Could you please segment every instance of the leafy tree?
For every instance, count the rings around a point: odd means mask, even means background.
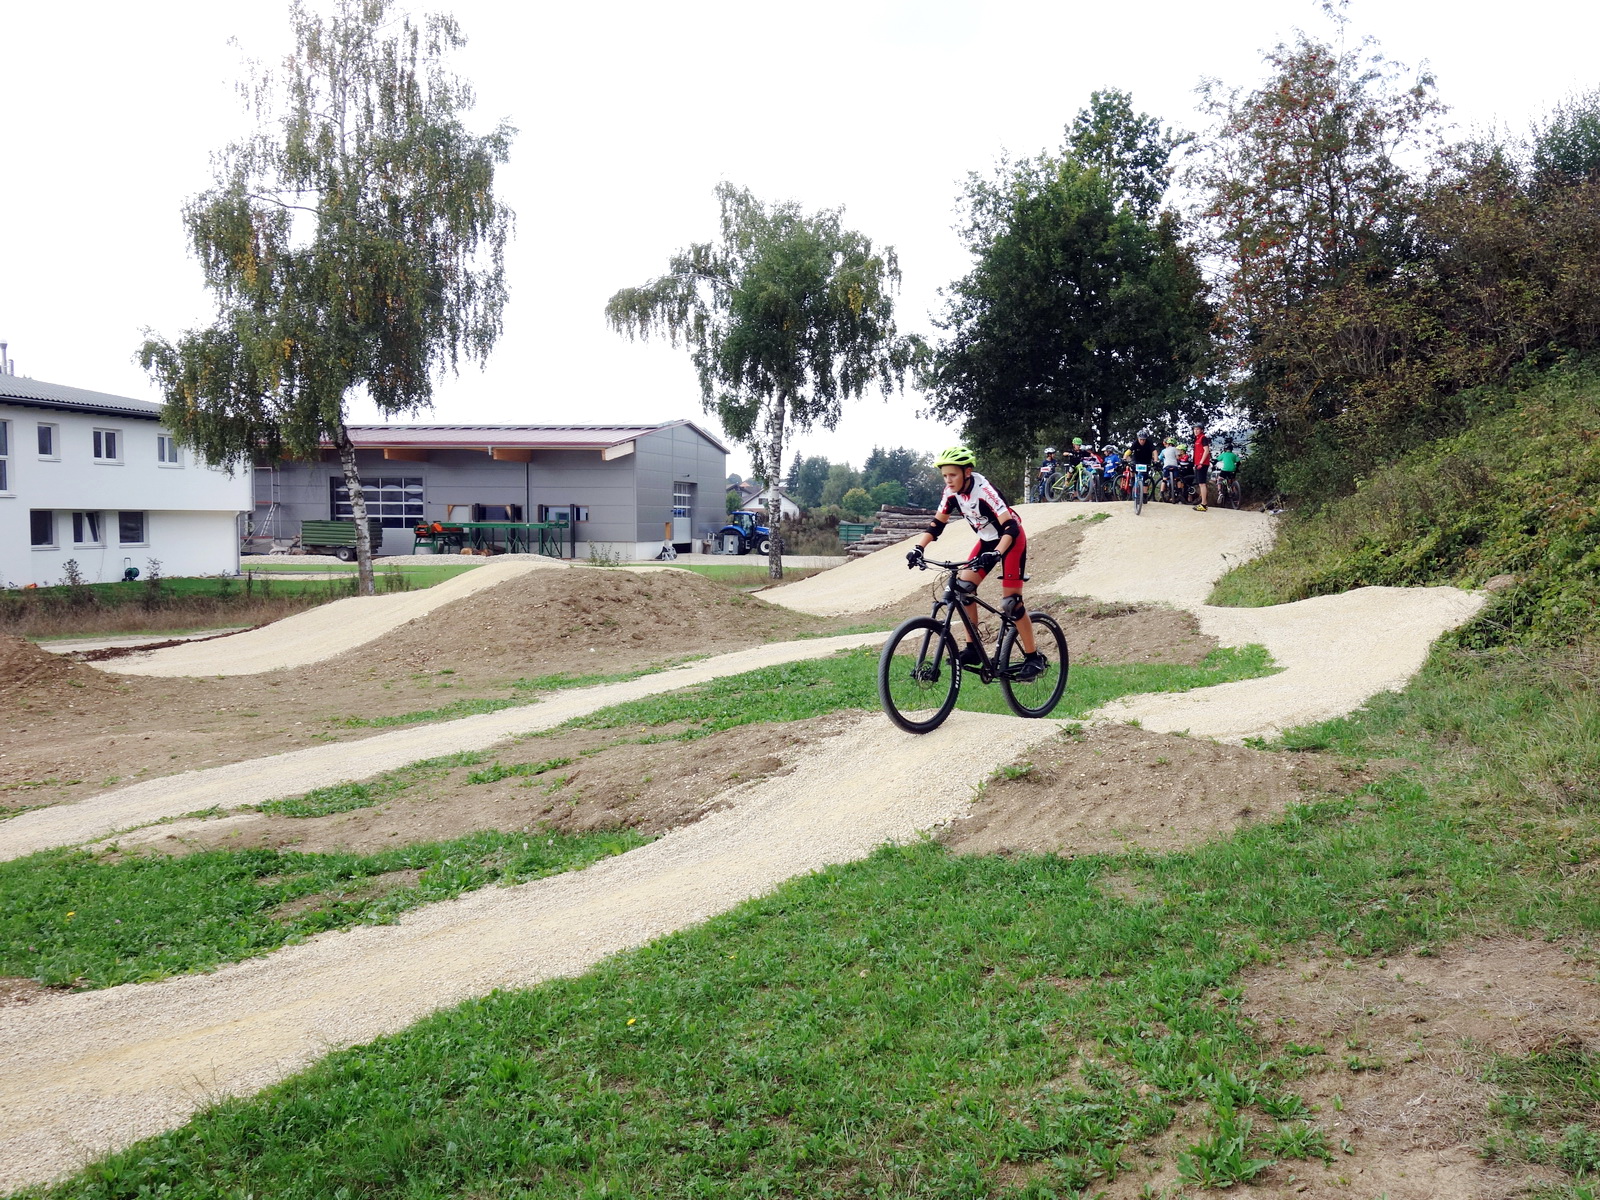
[[[395,15],[392,0],[339,0],[329,20],[292,4],[295,49],[276,72],[264,72],[249,94],[259,130],[218,155],[216,183],[185,206],[184,222],[218,306],[215,323],[170,341],[148,334],[138,357],[164,392],[163,419],[179,439],[213,463],[234,467],[265,457],[314,457],[330,442],[341,459],[356,522],[361,589],[372,594],[371,546],[355,453],[346,426],[346,400],[362,392],[386,415],[413,413],[431,405],[433,371],[466,358],[484,361],[499,333],[506,294],[502,254],[513,214],[493,196],[495,166],[506,161],[513,130],[504,122],[482,137],[468,132],[461,118],[474,104],[471,87],[448,70],[447,57],[465,41],[452,17]]]
[[[736,473],[730,473],[727,477],[726,483],[728,487],[736,487],[744,482],[743,477]]]
[[[887,506],[900,507],[909,504],[909,492],[904,484],[895,480],[889,480],[878,484],[871,488],[870,495],[875,506],[880,508]]]
[[[1078,114],[1067,130],[1067,149],[1083,165],[1099,172],[1112,188],[1142,219],[1150,220],[1157,216],[1173,175],[1172,154],[1192,138],[1162,127],[1154,117],[1135,112],[1130,94],[1117,90],[1092,92],[1089,106]]]
[[[1587,93],[1575,95],[1558,105],[1541,128],[1534,131],[1533,164],[1539,174],[1569,181],[1580,181],[1600,176],[1600,88]]]
[[[844,511],[860,521],[875,512],[878,507],[873,498],[865,489],[857,486],[845,493],[840,504]]]
[[[831,465],[825,457],[805,456],[796,459],[787,478],[787,487],[796,502],[804,509],[814,508],[822,504],[823,490],[828,478]]]
[[[877,252],[869,238],[843,227],[841,208],[806,215],[793,202],[766,206],[745,190],[725,183],[716,188],[721,211],[721,241],[695,244],[671,257],[667,273],[641,287],[618,290],[606,305],[607,318],[616,330],[638,338],[658,334],[689,347],[707,409],[716,412],[730,435],[746,443],[759,476],[782,480],[783,450],[790,428],[835,427],[845,398],[857,398],[876,384],[886,395],[903,384],[904,372],[918,355],[920,342],[896,334],[891,295],[901,276],[893,249]],[[771,578],[783,577],[777,539],[768,558]],[[774,493],[769,517],[775,529],[781,516]]]
[[[1190,386],[1208,370],[1210,312],[1197,262],[1180,241],[1176,214],[1143,215],[1164,177],[1174,140],[1146,117],[1136,117],[1119,94],[1107,93],[1078,119],[1063,154],[1002,165],[991,179],[968,176],[962,234],[976,261],[972,272],[946,289],[947,309],[937,324],[947,332],[926,380],[939,416],[964,422],[965,439],[979,450],[1026,456],[1044,438],[1058,440],[1087,430],[1101,441],[1158,413],[1199,406]]]
[[[871,491],[884,482],[897,482],[906,489],[906,499],[895,503],[931,507],[937,500],[942,491],[942,482],[932,466],[933,455],[903,447],[888,449],[875,447],[867,459],[863,471],[863,484]]]
[[[839,505],[845,493],[854,488],[860,487],[864,481],[861,473],[855,470],[848,463],[830,464],[826,480],[821,491],[821,503],[826,506]]]
[[[1247,404],[1266,425],[1305,432],[1339,411],[1347,396],[1331,383],[1318,354],[1328,343],[1300,319],[1303,308],[1328,291],[1395,268],[1407,259],[1414,186],[1400,160],[1431,140],[1433,121],[1441,111],[1428,73],[1410,74],[1377,53],[1370,39],[1344,51],[1303,34],[1267,54],[1269,77],[1255,91],[1225,90],[1214,80],[1201,84],[1202,105],[1214,120],[1188,179],[1203,199],[1207,248],[1221,267],[1221,323],[1233,370]]]

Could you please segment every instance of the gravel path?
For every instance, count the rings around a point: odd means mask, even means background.
[[[132,655],[96,665],[106,672],[152,676],[243,675],[301,666],[323,660],[365,644],[441,606],[533,570],[568,568],[569,563],[536,555],[506,556],[428,588],[366,597],[357,596],[322,605],[257,629],[220,640]]]
[[[1484,595],[1453,588],[1362,588],[1346,593],[1264,608],[1220,608],[1204,604],[1214,581],[1227,570],[1263,552],[1272,543],[1272,518],[1259,513],[1212,510],[1202,515],[1184,506],[1152,505],[1137,517],[1126,503],[1105,506],[1111,518],[1087,530],[1075,565],[1050,588],[1063,595],[1085,595],[1105,601],[1169,603],[1194,613],[1202,631],[1228,646],[1264,644],[1283,671],[1269,677],[1220,685],[1189,693],[1127,697],[1097,711],[1095,720],[1138,723],[1156,732],[1184,732],[1234,743],[1351,712],[1377,692],[1401,688],[1420,667],[1438,636],[1470,619],[1484,603]]]
[[[0,1011],[0,1188],[45,1181],[134,1140],[174,1126],[211,1099],[252,1092],[306,1066],[331,1049],[362,1043],[461,999],[582,971],[608,955],[705,919],[804,871],[852,859],[960,814],[970,791],[992,769],[1054,734],[1060,723],[956,712],[941,730],[919,739],[870,713],[811,749],[791,774],[738,789],[732,806],[642,848],[578,872],[507,889],[491,888],[407,914],[396,925],[358,927],[203,975],[52,998]],[[1053,585],[1062,594],[1181,603],[1226,644],[1263,642],[1288,670],[1274,677],[1174,696],[1127,699],[1102,715],[1230,739],[1355,708],[1375,690],[1402,684],[1437,635],[1475,612],[1481,598],[1451,589],[1371,589],[1268,609],[1213,609],[1202,604],[1212,578],[1271,540],[1270,520],[1255,514],[1152,508],[1136,519],[1127,505],[1107,505],[1112,519],[1088,530],[1075,567]],[[0,822],[0,858],[101,835],[111,829],[220,802],[229,806],[367,775],[420,758],[494,742],[607,704],[762,665],[879,641],[880,634],[766,646],[626,683],[553,696],[539,705],[160,780]],[[922,584],[894,548],[783,589],[794,607],[816,614],[865,610],[899,599]],[[1058,504],[1026,517],[1035,530],[1082,513],[1084,506]]]
[[[491,746],[516,735],[546,729],[600,708],[771,665],[825,656],[838,650],[881,642],[881,633],[782,642],[726,654],[628,681],[554,693],[534,704],[374,736],[158,778],[100,794],[75,803],[39,808],[0,822],[0,862],[44,849],[94,840],[121,829],[216,806],[231,808],[300,794],[311,789],[361,779],[427,758]]]

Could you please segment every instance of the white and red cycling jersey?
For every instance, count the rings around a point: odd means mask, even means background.
[[[1015,531],[1020,531],[1021,524],[1017,515],[996,487],[978,472],[973,471],[966,487],[960,492],[946,486],[939,507],[939,512],[948,518],[963,516],[977,534],[981,542],[990,543],[998,542],[1009,523]]]

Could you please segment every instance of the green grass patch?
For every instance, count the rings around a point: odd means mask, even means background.
[[[313,790],[298,796],[269,801],[253,806],[258,811],[271,815],[304,818],[320,817],[371,806],[396,797],[420,785],[437,781],[452,770],[480,763],[486,756],[485,752],[467,751],[420,761],[382,774],[363,782],[343,783]]]
[[[116,862],[81,850],[48,851],[0,864],[0,975],[31,978],[45,984],[102,987],[195,971],[262,954],[317,932],[388,920],[411,908],[495,883],[510,884],[578,868],[648,841],[629,830],[581,834],[481,832],[447,842],[402,847],[376,855],[308,854],[261,849],[204,852],[182,857],[133,855]],[[413,883],[366,896],[385,874],[401,871],[420,872]],[[282,906],[311,898],[316,902],[290,915],[276,914]]]
[[[1285,519],[1272,550],[1224,575],[1213,590],[1211,603],[1240,606],[1278,604],[1368,585],[1477,587],[1495,575],[1511,574],[1517,581],[1454,639],[1476,649],[1526,640],[1543,645],[1560,645],[1591,634],[1600,618],[1600,406],[1600,377],[1589,371],[1556,372],[1528,391],[1487,391],[1474,398],[1475,419],[1464,431],[1428,444],[1370,472],[1355,493]]]
[[[423,589],[456,577],[481,565],[484,560],[470,563],[431,562],[412,564],[383,563],[375,566],[375,575],[381,588],[385,577],[393,575],[403,577],[408,589]],[[356,578],[358,567],[354,564],[258,564],[249,558],[243,561],[241,569],[252,574],[272,576],[274,586],[284,583],[293,583],[295,575],[322,574],[338,575],[341,580]]]
[[[333,719],[332,723],[346,727],[394,727],[447,720],[499,711],[536,702],[538,693],[626,681],[665,670],[667,665],[622,672],[583,674],[559,673],[516,679],[510,686],[521,695],[504,698],[470,698],[427,709],[392,715],[369,718],[355,717]],[[675,666],[693,659],[683,659],[668,665]]]
[[[845,709],[877,710],[880,706],[876,681],[879,648],[864,647],[823,658],[778,665],[610,707],[568,722],[568,726],[601,729],[629,726],[688,725],[671,737],[689,740],[746,724],[801,720]],[[1077,718],[1117,697],[1134,693],[1180,691],[1269,674],[1275,670],[1264,647],[1218,648],[1197,668],[1164,664],[1096,664],[1072,667],[1064,696],[1052,717]],[[962,685],[959,710],[1005,714],[1010,712],[998,685],[985,687],[970,676]]]

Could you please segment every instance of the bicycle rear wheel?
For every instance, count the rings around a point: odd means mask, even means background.
[[[1240,508],[1242,501],[1241,489],[1236,479],[1228,482],[1227,507],[1236,510]]]
[[[1070,666],[1067,641],[1059,625],[1047,614],[1035,612],[1029,614],[1037,651],[1045,656],[1046,669],[1035,678],[1025,681],[1015,677],[1025,659],[1015,627],[1006,629],[999,647],[1000,683],[1008,704],[1017,715],[1031,719],[1049,715],[1059,702],[1067,684]]]
[[[938,727],[954,708],[959,692],[961,671],[954,642],[941,624],[926,616],[905,621],[891,635],[880,656],[878,679],[879,698],[887,715],[899,728],[912,733],[927,733]]]

